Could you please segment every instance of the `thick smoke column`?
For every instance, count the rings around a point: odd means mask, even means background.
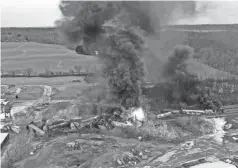
[[[221,104],[214,94],[212,94],[211,90],[210,90],[205,87],[203,87],[202,83],[203,82],[198,80],[197,76],[187,71],[187,60],[192,57],[194,53],[194,49],[188,46],[184,45],[179,45],[174,48],[174,50],[169,58],[169,60],[164,69],[164,75],[167,79],[168,81],[165,85],[170,87],[165,87],[168,94],[168,100],[172,103],[181,104],[179,105],[184,107],[185,109],[187,105],[193,105],[195,104],[200,106],[200,108],[205,109],[212,109],[216,111],[220,108]]]
[[[193,58],[192,57],[194,53],[194,49],[186,45],[177,45],[174,49],[174,50],[169,58],[169,60],[167,64],[164,69],[164,76],[168,78],[172,78],[175,77],[178,73],[186,75],[189,75],[189,73],[187,70],[187,63],[186,63],[189,58]]]
[[[105,77],[109,80],[108,84],[111,89],[111,92],[117,97],[121,104],[127,108],[132,107],[140,106],[141,86],[144,79],[144,73],[143,56],[147,53],[145,47],[143,36],[147,34],[156,34],[159,30],[160,24],[166,24],[174,11],[179,5],[186,15],[193,12],[193,3],[191,2],[143,2],[139,1],[127,2],[111,2],[107,1],[103,2],[98,1],[92,2],[62,1],[60,7],[63,17],[60,21],[57,21],[57,25],[68,42],[76,44],[82,43],[83,49],[85,53],[93,55],[95,50],[99,51],[99,56],[105,63],[103,68]],[[186,10],[191,8],[192,10]]]
[[[166,86],[171,86],[167,88],[168,98],[171,104],[172,103],[178,103],[176,104],[183,103],[187,105],[188,105],[197,101],[198,103],[197,88],[197,87],[199,83],[197,79],[197,76],[187,71],[187,60],[192,57],[194,52],[193,48],[190,47],[185,45],[179,45],[174,48],[174,50],[169,58],[169,60],[164,69],[164,76],[167,80]]]
[[[103,69],[104,75],[108,80],[108,84],[112,93],[123,106],[127,108],[140,106],[141,86],[144,75],[144,68],[142,59],[142,55],[145,49],[144,42],[142,35],[142,29],[147,29],[147,27],[143,27],[141,23],[136,20],[138,16],[128,11],[132,11],[141,16],[144,14],[138,9],[142,6],[137,2],[133,5],[138,5],[136,9],[129,9],[132,4],[125,2],[78,2],[78,4],[66,2],[67,5],[61,5],[61,11],[65,16],[58,24],[68,41],[76,44],[83,40],[83,47],[87,52],[89,54],[93,55],[95,50],[99,50],[99,57],[104,63]]]
[[[62,19],[56,22],[56,26],[60,27],[66,38],[71,42],[78,42],[82,37],[84,27],[82,26],[82,22],[85,21],[91,24],[96,21],[98,25],[102,25],[106,21],[110,20],[117,14],[122,11],[127,12],[129,18],[124,18],[123,22],[127,21],[126,20],[135,26],[138,26],[142,29],[149,33],[154,33],[159,31],[160,25],[165,25],[179,20],[185,18],[189,16],[195,16],[196,12],[196,1],[120,1],[116,2],[96,1],[91,1],[86,3],[82,1],[61,1],[59,7],[61,12],[63,16]],[[92,15],[98,15],[96,17]]]

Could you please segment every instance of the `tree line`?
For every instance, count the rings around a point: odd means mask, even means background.
[[[44,73],[37,73],[31,68],[27,68],[23,70],[18,70],[7,72],[6,73],[4,69],[1,69],[1,77],[50,77],[67,76],[89,76],[94,74],[95,72],[89,69],[86,69],[86,71],[82,71],[82,66],[78,65],[75,65],[73,69],[69,69],[69,71],[67,72],[58,71],[54,71],[46,68]]]

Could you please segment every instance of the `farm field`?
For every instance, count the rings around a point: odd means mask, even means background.
[[[32,68],[34,73],[45,73],[47,69],[53,71],[68,72],[72,69],[77,65],[93,70],[98,67],[96,58],[77,54],[75,51],[70,50],[63,46],[51,44],[43,44],[32,42],[3,42],[1,45],[1,50],[2,60],[1,69],[5,72],[19,71],[23,71],[27,68]],[[146,56],[144,60],[147,73],[146,77],[147,81],[158,82],[163,81],[162,73],[163,67],[167,61],[168,57],[173,49],[177,44],[182,44],[185,40],[182,35],[175,34],[174,41],[167,37],[167,33],[161,37],[147,38],[146,40],[147,44],[153,55]],[[210,78],[217,78],[231,76],[229,73],[218,70],[202,63],[194,59],[190,59],[188,65],[188,70],[193,73],[197,74],[201,79]]]
[[[19,93],[18,97],[19,95],[19,100],[35,100],[41,98],[43,95],[44,89],[42,87],[36,86],[32,86],[28,87],[25,87],[27,88],[23,90]]]
[[[22,89],[21,89],[19,94],[16,94],[19,96],[19,100],[18,98],[17,102],[21,101],[30,100],[35,100],[41,98],[43,96],[43,92],[44,92],[43,88],[38,86],[29,86]],[[10,94],[12,95],[4,95],[0,97],[4,99],[6,98],[9,99],[15,99],[15,94]],[[12,90],[14,89],[9,89],[7,90],[5,89],[1,92],[3,93],[5,92],[6,94],[6,91]],[[14,87],[15,90],[17,90],[17,87]]]
[[[16,78],[2,78],[1,80],[1,84],[4,85],[9,85],[13,84],[22,85],[48,85],[53,86],[62,85],[70,83],[72,83],[73,80],[82,80],[82,77],[56,77],[48,78],[36,77],[32,78],[22,77],[18,77]]]
[[[1,43],[1,68],[6,72],[10,72],[16,70],[23,70],[27,68],[32,68],[34,72],[43,73],[47,70],[66,72],[69,72],[69,70],[74,68],[75,65],[81,65],[82,67],[91,66],[91,62],[95,61],[95,57],[89,57],[75,53],[75,52],[70,50],[63,46],[50,44],[43,44],[31,42],[28,43],[24,42],[10,42],[6,43]]]

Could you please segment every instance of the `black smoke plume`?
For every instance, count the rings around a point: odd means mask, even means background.
[[[173,13],[175,9],[181,9],[183,15],[191,14],[194,10],[194,2],[170,2],[128,1],[120,1],[116,2],[104,1],[92,1],[88,2],[84,1],[61,1],[60,6],[59,7],[63,16],[61,20],[57,21],[57,25],[64,36],[65,40],[76,45],[80,43],[82,47],[77,47],[77,51],[84,54],[93,55],[97,49],[99,56],[105,63],[103,68],[104,76],[109,80],[108,84],[113,94],[117,97],[121,104],[127,108],[130,107],[140,106],[141,86],[144,81],[144,75],[145,77],[143,58],[147,54],[146,45],[143,37],[146,35],[151,35],[159,33],[160,24],[167,24],[174,13]]]

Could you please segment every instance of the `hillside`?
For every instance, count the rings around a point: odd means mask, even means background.
[[[146,37],[146,41],[151,53],[145,59],[147,74],[147,80],[154,82],[160,81],[162,80],[160,72],[162,71],[164,63],[166,62],[170,53],[177,44],[187,44],[194,48],[195,54],[194,59],[190,60],[188,65],[189,71],[194,72],[200,76],[200,78],[219,77],[225,77],[230,73],[236,75],[238,74],[238,57],[237,53],[238,43],[238,25],[174,25],[172,26],[162,26],[158,36]],[[1,28],[2,32],[1,31],[2,42],[17,41],[27,41],[51,44],[63,44],[59,33],[56,28]],[[8,60],[9,53],[3,50],[2,53],[3,58]],[[22,54],[21,50],[16,52],[10,53],[11,56]],[[63,52],[63,50],[57,50],[54,56],[60,55],[59,52]],[[30,59],[32,55],[30,53],[25,56]],[[7,45],[3,44],[2,48],[6,49]],[[68,60],[71,57],[67,57]],[[47,57],[46,53],[45,57]]]
[[[163,67],[167,61],[168,57],[173,49],[177,44],[186,44],[185,38],[184,38],[183,34],[178,33],[170,34],[172,32],[165,32],[160,34],[160,37],[147,38],[146,41],[149,48],[152,53],[147,59],[145,59],[148,78],[151,82],[161,82],[163,81],[162,72],[164,67]],[[228,70],[227,72],[222,69],[212,67],[200,60],[192,59],[191,58],[188,62],[188,71],[198,75],[199,79],[213,78],[218,79],[225,78],[229,76],[236,76],[231,74]],[[195,51],[196,53],[196,48]]]
[[[162,35],[161,39],[170,37],[175,40],[181,39],[179,43],[186,44],[194,48],[195,52],[194,59],[196,59],[200,62],[204,64],[208,65],[216,69],[238,75],[238,56],[237,51],[238,43],[238,25],[177,25],[175,26],[163,27],[161,35]]]
[[[75,53],[74,51],[70,50],[65,47],[61,45],[47,44],[43,44],[32,42],[6,42],[1,44],[1,65],[2,73],[7,73],[24,74],[28,68],[32,69],[32,74],[46,73],[47,71],[57,73],[69,72],[75,70],[75,66],[80,66],[82,71],[90,70],[95,70],[97,67],[95,63],[96,59],[93,57],[89,57]]]

